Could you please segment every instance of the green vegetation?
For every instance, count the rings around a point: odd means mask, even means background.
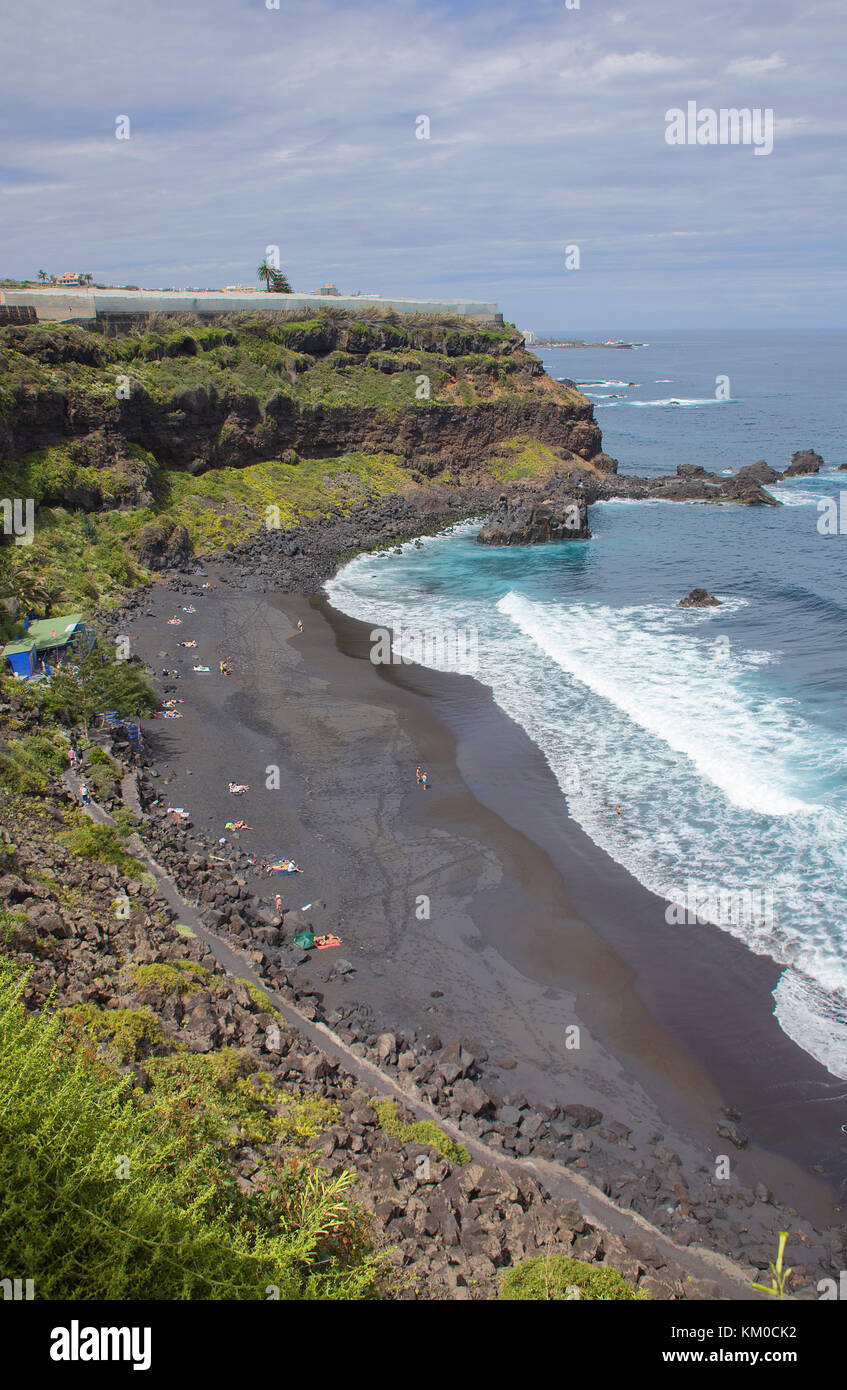
[[[0,598],[13,599],[23,610],[45,615],[58,604],[89,611],[96,603],[117,606],[128,589],[149,581],[158,552],[150,546],[150,527],[184,526],[197,555],[236,545],[266,523],[284,528],[332,511],[346,513],[390,492],[407,492],[432,485],[397,455],[384,451],[392,420],[402,436],[401,416],[498,403],[519,405],[529,397],[552,403],[588,403],[576,392],[545,377],[512,326],[485,330],[460,318],[344,310],[329,304],[314,316],[232,314],[204,327],[192,316],[150,315],[144,327],[115,337],[55,323],[0,328],[0,495],[32,498],[37,512],[33,545],[0,549]],[[502,481],[540,475],[562,464],[556,453],[528,438],[507,442],[492,458],[490,471]],[[293,439],[306,454],[313,429],[317,442],[332,414],[328,438],[355,446],[331,457],[300,457],[280,439]],[[34,450],[21,441],[39,442],[51,434],[58,442]],[[267,266],[268,285],[281,274]]]
[[[98,824],[81,812],[68,812],[65,817],[72,822],[73,829],[60,835],[60,841],[80,858],[115,865],[129,877],[145,877],[148,872],[143,864],[128,853],[125,847],[125,836],[118,827]]]
[[[49,707],[58,712],[62,712],[71,724],[82,723],[86,734],[89,724],[97,713],[112,711],[123,717],[148,713],[156,708],[157,698],[140,666],[118,660],[100,639],[96,639],[88,651],[81,652],[75,663],[69,662],[57,668],[50,679],[49,692]]]
[[[147,1057],[153,1049],[167,1045],[167,1039],[155,1014],[148,1007],[101,1009],[90,1002],[69,1007],[61,1013],[68,1036],[80,1043],[86,1039],[105,1046],[121,1064],[129,1064]]]
[[[380,1126],[385,1132],[399,1139],[405,1144],[416,1143],[433,1148],[445,1158],[457,1165],[466,1165],[470,1160],[470,1155],[464,1146],[455,1142],[432,1122],[422,1121],[411,1123],[403,1122],[399,1117],[396,1102],[389,1099],[371,1100],[371,1104],[376,1111]]]
[[[751,1288],[768,1294],[775,1297],[779,1300],[784,1300],[786,1284],[792,1272],[792,1267],[784,1267],[783,1262],[785,1249],[789,1236],[789,1232],[780,1232],[776,1261],[769,1264],[772,1277],[771,1285],[752,1283]]]
[[[27,1015],[19,1000],[24,981],[7,962],[0,966],[0,1266],[34,1280],[37,1298],[101,1301],[108,1299],[265,1299],[271,1294],[286,1300],[375,1298],[379,1268],[370,1246],[367,1223],[348,1197],[350,1174],[330,1178],[303,1160],[269,1156],[259,1181],[247,1186],[236,1182],[232,1159],[241,1139],[222,1126],[226,1097],[240,1109],[247,1093],[239,1090],[240,1068],[227,1054],[186,1059],[181,1073],[166,1058],[146,1057],[155,1082],[149,1095],[140,1091],[91,1045],[90,1031],[98,1029],[92,1006],[81,1006],[74,1017]],[[124,1056],[149,1054],[156,1024],[152,1014],[125,1037],[126,1023],[106,1025]],[[324,1117],[311,1116],[312,1129]]]
[[[171,963],[154,963],[130,967],[130,973],[138,990],[143,991],[149,989],[166,994],[185,996],[203,989],[215,990],[218,986],[216,978],[204,967],[193,961],[179,961]]]
[[[564,1255],[534,1257],[523,1261],[508,1271],[503,1279],[499,1300],[506,1301],[572,1300],[577,1301],[643,1301],[643,1297],[628,1284],[621,1274],[612,1268],[591,1265]]]
[[[549,446],[539,441],[521,436],[502,441],[497,447],[496,453],[488,460],[488,469],[494,478],[504,483],[541,476],[564,467],[561,456]],[[581,460],[580,467],[587,467]]]
[[[25,795],[44,795],[49,789],[51,776],[59,776],[67,764],[67,745],[55,731],[30,735],[9,741],[4,752],[0,752],[0,783],[9,791]]]

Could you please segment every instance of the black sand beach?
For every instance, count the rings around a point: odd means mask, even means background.
[[[751,1190],[760,1183],[817,1227],[841,1224],[838,1197],[846,1172],[839,1100],[845,1087],[785,1037],[773,1016],[771,994],[780,970],[714,927],[667,925],[664,904],[597,848],[568,816],[564,799],[540,751],[471,678],[369,662],[368,627],[334,611],[323,598],[241,592],[228,587],[226,568],[209,566],[210,589],[201,596],[156,585],[126,626],[134,651],[155,670],[179,668],[172,693],[185,700],[183,720],[148,722],[149,747],[164,778],[166,803],[189,808],[196,830],[267,858],[289,855],[304,869],[301,875],[255,877],[254,888],[269,899],[279,890],[290,909],[321,899],[328,907],[321,928],[337,932],[356,974],[331,980],[334,952],[315,952],[299,974],[322,992],[327,1006],[349,998],[368,1004],[387,1026],[435,1030],[444,1040],[465,1036],[484,1048],[505,1092],[522,1092],[531,1102],[588,1103],[632,1131],[622,1150],[599,1142],[579,1163],[589,1177],[617,1169],[624,1185],[635,1155],[649,1162],[659,1141],[681,1155],[684,1171],[711,1183],[716,1155],[730,1156],[733,1181]],[[763,1203],[745,1219],[768,1233],[775,1213]],[[729,1123],[750,1136],[741,1149],[715,1131]],[[234,835],[223,824],[241,817],[253,828]],[[430,774],[428,791],[415,784],[418,763]],[[248,795],[230,796],[229,781],[248,783]],[[178,641],[195,639],[196,649],[178,649]]]

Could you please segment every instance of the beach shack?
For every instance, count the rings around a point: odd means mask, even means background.
[[[22,636],[6,644],[0,654],[17,677],[25,679],[42,678],[73,655],[79,654],[81,642],[83,651],[91,644],[83,614],[69,614],[28,623]]]

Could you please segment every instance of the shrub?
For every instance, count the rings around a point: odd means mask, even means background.
[[[539,1256],[522,1261],[507,1272],[503,1279],[499,1299],[503,1301],[573,1300],[586,1301],[612,1301],[643,1300],[643,1296],[634,1290],[617,1270],[607,1267],[590,1265],[582,1261],[559,1255],[549,1257]]]
[[[470,1155],[463,1145],[456,1143],[431,1121],[405,1122],[399,1118],[396,1102],[388,1099],[370,1101],[377,1113],[380,1126],[386,1133],[400,1139],[405,1144],[416,1143],[433,1148],[445,1158],[460,1166],[470,1162]]]
[[[375,1298],[378,1268],[360,1215],[347,1196],[351,1174],[334,1177],[290,1163],[270,1165],[265,1189],[244,1193],[236,1184],[223,1141],[197,1091],[143,1094],[96,1055],[61,1018],[27,1015],[19,999],[26,982],[10,965],[0,964],[0,1266],[34,1280],[38,1298],[53,1300],[263,1300],[272,1285],[282,1300]]]
[[[146,873],[145,866],[126,851],[122,834],[116,827],[95,823],[83,814],[74,813],[75,824],[71,831],[63,833],[60,838],[69,849],[80,858],[115,865],[129,876],[137,877]]]

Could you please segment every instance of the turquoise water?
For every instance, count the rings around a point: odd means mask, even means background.
[[[334,606],[379,625],[448,633],[462,628],[476,639],[472,671],[545,753],[572,814],[592,838],[648,887],[690,908],[786,966],[774,995],[782,1029],[838,1076],[847,1077],[847,536],[820,534],[818,501],[845,492],[844,519],[847,531],[847,477],[833,466],[847,461],[837,420],[836,359],[812,351],[780,368],[747,365],[748,398],[701,405],[598,408],[606,449],[621,459],[621,471],[666,471],[677,463],[698,462],[717,470],[765,457],[779,466],[793,449],[814,443],[828,463],[822,474],[773,487],[783,508],[755,509],[687,504],[612,502],[590,508],[591,540],[553,546],[491,549],[476,545],[474,525],[380,557],[359,556],[327,586]],[[695,399],[697,372],[718,358],[695,339],[633,352],[559,352],[571,365],[557,374],[587,381],[575,359],[626,361],[626,371],[590,374],[590,380],[646,381],[649,353],[664,353],[667,364],[649,385],[665,399]],[[720,609],[680,610],[676,601],[696,585],[720,597]],[[739,379],[735,348],[722,352],[733,387]],[[449,669],[444,647],[423,660]],[[757,440],[740,442],[759,419]],[[816,429],[805,423],[813,397]],[[762,361],[774,345],[762,342]]]

